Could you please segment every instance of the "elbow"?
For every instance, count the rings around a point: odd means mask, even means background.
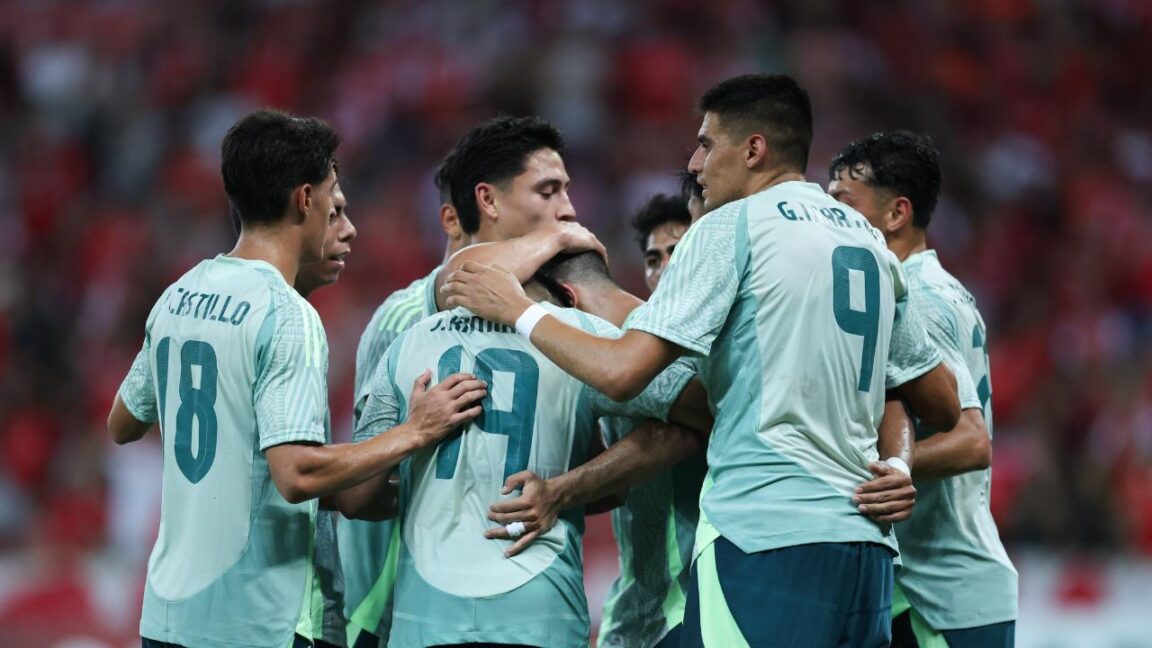
[[[379,499],[364,501],[364,498],[357,496],[353,489],[337,495],[336,502],[337,508],[343,517],[350,520],[377,521],[383,521],[395,517],[396,507]]]
[[[635,375],[629,369],[625,363],[620,363],[612,370],[606,373],[605,381],[601,390],[605,395],[617,402],[625,402],[637,397],[643,391],[645,384]]]
[[[980,471],[988,469],[991,465],[992,453],[992,448],[991,439],[981,417],[978,425],[976,425],[969,435],[971,439],[969,446],[969,465],[968,469],[972,471]]]
[[[299,504],[312,499],[315,495],[309,494],[308,490],[297,484],[293,484],[283,485],[278,483],[277,488],[284,499],[291,504]]]

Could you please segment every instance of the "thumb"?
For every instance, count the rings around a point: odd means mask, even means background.
[[[421,394],[426,391],[431,379],[431,369],[427,369],[418,376],[413,385],[413,394]]]
[[[882,462],[873,462],[869,464],[869,469],[875,477],[882,477],[891,473],[894,469],[889,464]]]

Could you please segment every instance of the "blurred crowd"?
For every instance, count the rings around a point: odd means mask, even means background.
[[[696,138],[698,94],[722,77],[750,71],[788,72],[812,94],[817,127],[808,178],[826,184],[827,164],[844,143],[882,129],[910,128],[931,134],[944,155],[946,188],[929,236],[945,263],[975,294],[990,330],[995,419],[993,509],[1007,545],[1152,555],[1152,121],[1152,86],[1140,72],[1152,55],[1152,5],[1134,0],[909,0],[884,3],[734,0],[591,0],[199,1],[0,1],[0,244],[0,554],[32,553],[60,565],[100,550],[141,562],[150,547],[157,517],[159,444],[117,449],[107,438],[103,417],[139,345],[147,312],[164,287],[200,259],[230,250],[234,237],[219,173],[219,143],[228,126],[250,109],[268,105],[326,118],[342,133],[341,179],[359,235],[340,283],[313,294],[331,342],[330,392],[336,436],[348,437],[355,344],[374,308],[393,290],[428,272],[444,253],[431,174],[442,155],[469,126],[499,112],[542,115],[557,124],[568,138],[572,194],[580,219],[608,245],[614,273],[625,287],[644,295],[640,257],[626,222],[648,195],[673,191]]]

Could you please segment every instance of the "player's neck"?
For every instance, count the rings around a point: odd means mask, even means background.
[[[773,186],[786,182],[794,181],[805,182],[806,180],[804,173],[787,168],[776,168],[763,172],[754,174],[749,180],[747,188],[746,196],[750,196],[765,190]]]
[[[643,304],[642,300],[616,286],[607,286],[593,290],[580,291],[579,300],[579,309],[601,318],[621,328],[625,320],[634,309]]]
[[[286,240],[284,232],[263,228],[250,231],[242,231],[236,245],[226,256],[244,259],[264,261],[276,268],[281,274],[289,285],[293,285],[299,270],[299,251]]]
[[[897,257],[899,261],[903,262],[909,257],[913,255],[927,250],[926,232],[912,228],[908,228],[908,231],[901,234],[888,240],[888,247]]]

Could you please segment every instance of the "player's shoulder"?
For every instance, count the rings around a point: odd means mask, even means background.
[[[903,265],[911,287],[957,305],[976,309],[976,300],[969,290],[953,275],[944,268],[934,250],[929,250],[909,256]]]
[[[436,271],[429,275],[418,279],[407,286],[392,293],[378,306],[369,323],[366,333],[376,331],[401,332],[419,320],[435,313],[434,309],[429,308],[428,301],[429,286],[434,280]]]

